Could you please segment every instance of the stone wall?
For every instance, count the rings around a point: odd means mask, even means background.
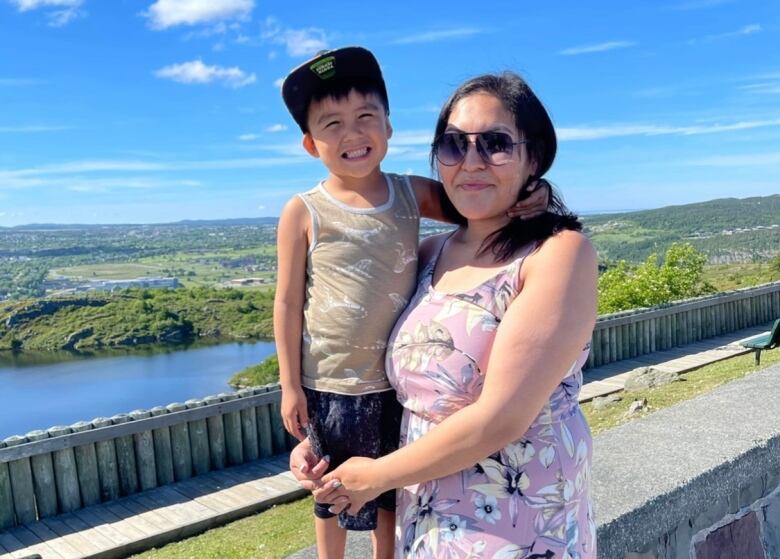
[[[726,514],[718,522],[694,535],[692,540],[695,559],[715,559],[723,556],[724,551],[734,557],[755,558],[780,558],[780,486],[777,486],[769,495],[759,498],[749,506],[743,508],[736,514]],[[763,494],[769,484],[777,484],[780,477],[780,470],[766,476],[747,494],[751,496]],[[713,507],[713,516],[721,514],[724,510]]]
[[[713,392],[604,433],[594,439],[594,464],[593,479],[600,559],[731,559],[780,559],[780,366],[776,365],[717,389]]]

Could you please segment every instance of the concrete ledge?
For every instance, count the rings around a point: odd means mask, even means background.
[[[764,486],[780,469],[780,364],[725,385],[707,394],[609,431],[595,438],[593,480],[600,559],[623,558],[627,552],[640,552],[654,545],[657,539],[687,521],[691,532],[696,529],[694,519],[720,502],[725,504],[725,513],[732,513],[749,504],[750,495],[735,498],[757,483]]]

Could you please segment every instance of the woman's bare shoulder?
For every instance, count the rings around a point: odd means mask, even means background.
[[[598,258],[596,251],[589,239],[581,232],[569,230],[564,230],[553,235],[542,243],[529,257],[523,268],[526,272],[535,271],[545,274],[551,271],[562,271],[574,268],[584,268],[596,267]]]

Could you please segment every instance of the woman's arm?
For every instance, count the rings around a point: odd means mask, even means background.
[[[303,430],[308,423],[306,399],[301,386],[301,345],[307,253],[308,247],[308,226],[310,219],[305,205],[298,197],[294,197],[287,204],[281,214],[277,230],[277,278],[273,317],[275,338],[279,364],[282,393],[281,413],[284,425],[287,431],[300,440],[306,436]]]
[[[445,476],[467,468],[523,436],[562,379],[568,374],[591,334],[596,315],[597,264],[595,250],[580,233],[565,231],[546,241],[538,252],[527,258],[521,270],[522,289],[507,311],[496,333],[480,398],[473,404],[462,408],[415,442],[375,461],[354,458],[325,476],[322,481],[338,480],[343,486],[335,494],[348,496],[356,510],[366,501],[386,490],[414,484]],[[333,484],[329,482],[320,498],[327,501]]]

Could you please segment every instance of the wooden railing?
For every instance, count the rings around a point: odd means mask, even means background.
[[[780,281],[770,284],[681,301],[658,307],[628,311],[600,316],[597,321],[591,341],[591,349],[586,368],[591,368],[653,352],[683,345],[765,323],[780,317]]]
[[[178,481],[210,471],[288,451],[293,441],[284,430],[280,415],[280,391],[277,384],[262,387],[119,415],[7,438],[0,442],[0,529],[33,521]],[[772,284],[684,301],[661,307],[618,313],[599,317],[594,331],[588,368],[732,332],[780,317],[780,282]]]
[[[280,415],[280,391],[277,384],[171,405],[77,423],[69,427],[54,427],[46,431],[34,431],[24,436],[11,436],[0,443],[0,529],[37,520],[185,479],[214,470],[285,452],[291,447],[291,440],[284,430]]]

